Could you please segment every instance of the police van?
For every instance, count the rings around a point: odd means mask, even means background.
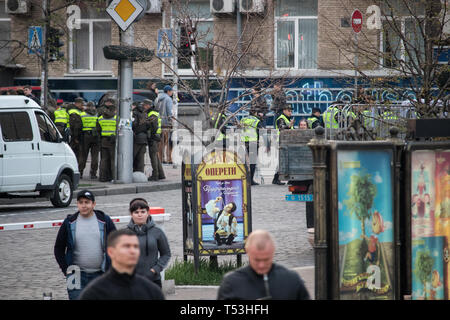
[[[80,176],[76,157],[72,150],[62,139],[61,135],[52,121],[36,102],[24,96],[14,95],[0,96],[0,198],[33,197],[47,197],[55,207],[66,207],[70,205],[73,195],[73,191],[77,188]]]

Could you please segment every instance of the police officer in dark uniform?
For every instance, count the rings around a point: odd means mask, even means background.
[[[99,158],[100,146],[100,138],[97,129],[96,125],[98,120],[97,111],[95,106],[93,102],[88,102],[86,106],[86,111],[83,111],[81,117],[83,126],[82,131],[83,139],[82,143],[83,147],[83,156],[79,168],[82,173],[85,167],[89,152],[91,153],[91,158],[90,179],[98,179],[97,174]]]
[[[132,128],[133,132],[133,171],[136,172],[137,171],[144,172],[145,164],[145,155],[147,147],[147,131],[148,127],[147,118],[147,114],[144,109],[143,104],[145,104],[149,109],[151,104],[152,106],[154,101],[147,99],[140,103],[135,102],[132,112],[133,116]]]
[[[254,181],[254,175],[256,170],[256,166],[258,158],[259,138],[259,130],[264,128],[262,122],[263,114],[261,110],[253,106],[250,110],[250,115],[242,118],[240,122],[241,128],[244,130],[241,134],[241,141],[245,142],[247,153],[249,157],[251,178],[251,185],[258,185],[260,184]]]
[[[82,98],[75,98],[75,104],[69,105],[69,122],[71,133],[71,140],[70,145],[77,159],[78,165],[80,166],[82,156],[83,152],[82,139],[82,129],[83,125],[82,123],[81,114],[84,110],[83,111],[84,99]],[[83,173],[80,169],[80,178],[82,178]]]
[[[54,115],[55,119],[54,122],[58,130],[62,136],[64,141],[68,143],[69,143],[70,138],[69,119],[69,114],[67,113],[66,106],[58,105],[57,106]]]
[[[105,103],[102,116],[99,117],[97,121],[97,131],[99,132],[100,138],[101,157],[100,166],[99,181],[104,182],[110,181],[114,178],[115,164],[115,155],[116,133],[117,126],[116,105],[111,103],[107,105]]]
[[[291,105],[287,104],[285,104],[282,108],[282,112],[277,118],[275,122],[275,127],[278,131],[278,136],[280,131],[280,130],[293,129],[294,127],[294,119],[292,116],[292,111],[293,109]],[[283,185],[285,184],[279,180],[279,174],[280,173],[276,172],[273,179],[272,184]]]
[[[158,111],[154,110],[156,108],[151,100],[144,100],[143,104],[145,109],[149,111],[147,114],[147,125],[148,129],[147,134],[147,139],[149,150],[149,155],[152,167],[152,175],[148,179],[148,181],[153,181],[162,180],[166,178],[162,165],[158,150],[161,139],[161,118]]]
[[[319,126],[325,127],[324,126],[324,124],[323,119],[321,115],[321,112],[319,108],[313,108],[312,111],[311,116],[307,119],[308,129],[313,129]]]

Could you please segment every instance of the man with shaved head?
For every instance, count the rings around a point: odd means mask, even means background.
[[[273,262],[275,250],[275,244],[273,238],[269,232],[264,230],[256,230],[251,233],[247,239],[245,247],[249,260],[249,265],[240,268],[225,275],[220,286],[218,293],[218,300],[255,300],[266,299],[289,300],[309,300],[310,296],[300,276],[295,272]]]

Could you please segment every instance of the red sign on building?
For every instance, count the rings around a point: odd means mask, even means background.
[[[362,27],[363,19],[361,11],[360,12],[357,8],[353,13],[351,19],[351,21],[352,27],[355,33],[359,33],[361,31]]]

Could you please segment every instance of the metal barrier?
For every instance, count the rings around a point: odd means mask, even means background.
[[[28,222],[14,223],[0,224],[0,231],[10,231],[23,230],[38,229],[59,228],[62,224],[64,220],[52,220],[48,221],[40,221]],[[153,220],[157,225],[163,229],[164,225],[164,222],[169,221],[171,215],[165,213],[163,208],[152,207],[150,214]],[[114,223],[128,223],[131,218],[130,214],[125,216],[115,216],[111,218]]]
[[[333,104],[324,112],[325,130],[325,138],[329,140],[379,140],[389,137],[389,129],[394,126],[399,129],[399,137],[402,138],[406,137],[407,131],[407,119],[417,119],[417,114],[414,106],[404,106],[400,104]]]

